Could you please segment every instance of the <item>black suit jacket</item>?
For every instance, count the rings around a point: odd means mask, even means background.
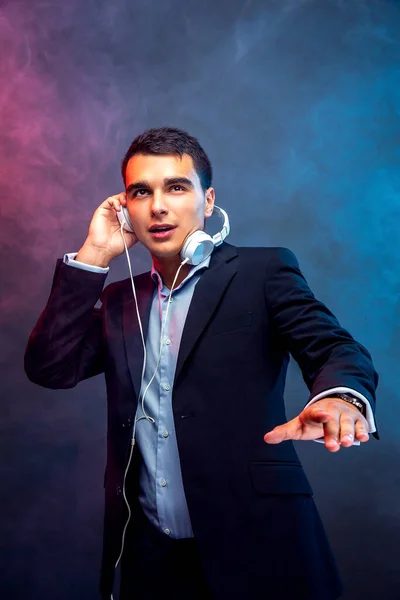
[[[285,421],[284,388],[290,353],[297,361],[312,396],[336,386],[348,386],[366,395],[374,411],[377,377],[368,351],[341,327],[331,312],[313,296],[291,251],[283,248],[236,248],[225,243],[214,251],[211,261],[196,286],[183,331],[172,396],[173,411],[183,479],[194,534],[199,546],[206,576],[217,600],[250,598],[332,600],[340,595],[341,583],[313,498],[312,491],[292,443],[265,444],[263,435]],[[130,280],[114,283],[102,290],[106,275],[76,269],[58,261],[50,298],[31,335],[25,355],[26,374],[32,381],[53,389],[74,387],[80,380],[105,372],[108,401],[108,442],[105,481],[105,515],[101,589],[104,599],[110,596],[125,514],[122,488],[140,383],[143,353]],[[148,272],[135,278],[140,313],[146,332],[154,284]],[[134,501],[138,456],[134,456],[129,493]],[[93,308],[101,295],[102,309]]]

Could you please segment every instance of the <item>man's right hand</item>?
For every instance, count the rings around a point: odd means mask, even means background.
[[[113,258],[123,253],[125,248],[121,234],[120,224],[116,213],[121,210],[121,205],[126,207],[126,195],[124,192],[107,198],[96,210],[92,218],[89,228],[88,235],[84,244],[76,256],[76,260],[88,264],[101,267],[107,267]],[[132,247],[138,240],[135,234],[127,232],[123,230],[127,247]]]

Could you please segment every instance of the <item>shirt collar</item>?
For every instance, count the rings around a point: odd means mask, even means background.
[[[192,266],[188,274],[178,287],[174,289],[174,292],[180,289],[184,285],[192,278],[194,274],[201,270],[209,267],[211,256],[209,256],[196,266]],[[154,282],[158,284],[158,289],[160,292],[164,288],[164,284],[160,275],[156,269],[153,262],[151,270],[151,276]]]

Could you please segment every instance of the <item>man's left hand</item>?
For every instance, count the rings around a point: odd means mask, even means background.
[[[355,439],[361,442],[366,442],[370,439],[368,433],[369,427],[367,421],[356,407],[343,400],[336,398],[323,398],[304,409],[299,416],[284,424],[276,427],[264,436],[264,442],[272,444],[277,444],[287,440],[313,440],[323,437],[326,448],[333,453],[339,450],[341,446],[347,447],[352,446]]]

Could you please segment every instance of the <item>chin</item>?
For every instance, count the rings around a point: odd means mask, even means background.
[[[167,244],[153,244],[146,246],[150,253],[156,257],[160,259],[173,258],[180,254],[182,246],[176,246],[175,243],[173,248]]]
[[[180,255],[180,249],[173,251],[168,252],[164,251],[165,252],[155,250],[156,251],[152,251],[152,254],[156,257],[160,259],[170,259],[175,258]]]

